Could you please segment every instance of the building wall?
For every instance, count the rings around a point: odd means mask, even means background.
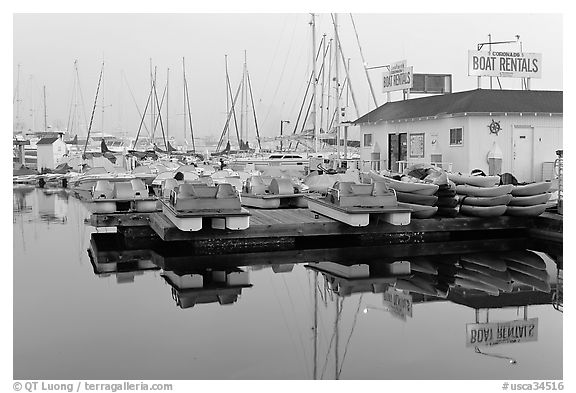
[[[57,139],[52,145],[53,146],[54,162],[54,168],[61,163],[62,163],[62,159],[67,152],[67,147],[64,141],[60,138],[61,139]]]
[[[37,167],[40,171],[43,168],[53,168],[55,167],[54,163],[54,159],[53,148],[51,144],[49,145],[37,145]]]
[[[533,178],[525,181],[542,181],[542,165],[546,162],[553,162],[556,158],[555,150],[562,148],[562,116],[535,115],[501,115],[493,116],[487,115],[479,115],[457,116],[434,119],[381,123],[361,126],[361,160],[370,160],[373,152],[380,151],[381,160],[386,160],[386,168],[388,157],[388,135],[392,133],[408,133],[408,160],[410,164],[431,162],[431,154],[442,154],[442,162],[452,163],[452,170],[467,173],[474,169],[481,169],[487,173],[489,169],[487,157],[495,141],[503,153],[502,168],[501,173],[508,172],[513,173],[513,159],[514,155],[513,136],[515,127],[533,127],[533,157],[532,161],[533,169]],[[410,134],[424,133],[424,158],[410,158]],[[450,146],[450,128],[463,128],[463,144],[459,146]],[[497,135],[491,134],[488,127],[493,119],[500,124],[501,130]],[[364,143],[364,134],[372,134],[372,146],[366,147]]]

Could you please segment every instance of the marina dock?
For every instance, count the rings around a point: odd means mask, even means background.
[[[538,217],[521,217],[503,216],[492,218],[463,217],[447,218],[413,219],[408,225],[398,226],[374,219],[365,227],[352,227],[305,209],[286,209],[266,210],[250,209],[250,228],[241,231],[206,229],[196,232],[185,232],[177,229],[162,212],[111,214],[92,214],[90,224],[96,227],[115,227],[125,239],[127,246],[141,244],[145,242],[157,244],[167,243],[167,248],[184,246],[194,255],[253,253],[265,251],[286,251],[310,249],[346,248],[348,257],[352,257],[363,247],[382,247],[382,256],[398,257],[409,254],[414,255],[446,254],[460,252],[498,251],[517,248],[532,247],[557,255],[562,255],[562,217],[554,214],[546,213]]]

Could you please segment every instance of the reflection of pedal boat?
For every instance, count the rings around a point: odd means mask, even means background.
[[[404,290],[413,293],[417,293],[430,296],[439,297],[443,297],[447,294],[435,287],[437,283],[432,280],[432,276],[425,274],[414,274],[409,278],[405,278],[397,279],[393,286],[397,289]]]
[[[308,206],[311,211],[315,212],[352,226],[365,226],[369,224],[370,214],[377,214],[385,221],[394,225],[405,225],[410,223],[410,209],[399,207],[395,194],[389,190],[384,182],[378,182],[371,184],[357,184],[350,182],[336,182],[333,187],[329,189],[326,197],[318,198],[305,197],[308,201]]]
[[[521,196],[533,196],[539,194],[546,193],[551,187],[551,182],[538,182],[536,183],[532,183],[524,185],[513,186],[511,190],[511,194],[516,197]]]
[[[410,273],[410,264],[405,261],[396,261],[391,263],[383,263],[376,268],[372,269],[369,265],[365,264],[344,265],[331,262],[324,262],[310,263],[305,267],[323,274],[329,284],[330,289],[341,296],[347,296],[353,293],[369,292],[380,293],[384,291],[400,277],[409,277]]]
[[[307,202],[304,198],[304,194],[298,193],[295,186],[290,179],[282,178],[276,178],[260,176],[252,176],[246,182],[243,192],[241,196],[242,200],[242,205],[259,208],[272,209],[282,207],[294,207],[303,208],[308,206]]]
[[[107,213],[137,211],[138,212],[152,212],[157,210],[157,198],[148,196],[148,189],[142,180],[138,179],[133,179],[129,181],[117,182],[112,183],[107,180],[98,180],[92,192],[92,199],[89,203],[90,210],[94,213]]]
[[[241,207],[240,200],[232,185],[226,183],[213,186],[198,184],[188,184],[184,183],[172,190],[169,201],[162,200],[162,211],[175,226],[184,231],[197,231],[201,229],[203,218],[211,218],[212,228],[221,229],[243,230],[248,228],[250,213]]]
[[[172,288],[172,295],[178,306],[182,308],[190,308],[197,304],[210,303],[217,302],[222,305],[235,303],[243,288],[248,288],[252,286],[249,281],[249,273],[238,269],[233,270],[219,271],[179,272],[165,271],[162,275],[165,280]]]

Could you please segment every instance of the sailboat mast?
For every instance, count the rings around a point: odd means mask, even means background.
[[[104,113],[105,109],[104,92],[104,82],[102,79],[102,105],[102,131],[101,129],[102,138],[104,138]],[[104,71],[104,66],[102,69],[102,76]],[[104,65],[104,62],[103,63]]]
[[[44,109],[44,130],[46,133],[47,129],[47,116],[46,99],[46,87],[44,84],[43,89]]]
[[[17,79],[15,96],[16,110],[16,119],[15,123],[16,129],[18,132],[20,125],[20,114],[19,116],[20,108],[20,96],[19,92],[20,86],[20,70],[21,66],[22,65],[18,64],[17,69]]]
[[[183,80],[183,122],[184,120],[183,127],[183,132],[184,144],[186,144],[186,85],[185,64],[185,59],[186,58],[182,57]]]
[[[322,75],[321,91],[320,102],[320,121],[319,136],[322,132],[323,126],[323,117],[324,113],[323,109],[324,103],[324,88],[326,71],[325,68],[326,43],[326,34],[323,35],[322,46],[323,47],[322,51],[324,55],[322,59],[322,66],[321,66],[323,70]]]
[[[246,64],[245,61],[243,66],[242,81],[241,95],[240,114],[240,142],[242,142],[244,137],[244,116],[245,112],[244,108],[245,104],[245,85],[244,81],[245,77],[245,70]],[[241,150],[243,146],[239,146],[240,151]],[[246,58],[246,51],[244,51],[245,56]]]
[[[169,73],[170,69],[168,67],[167,72],[166,92],[166,138],[169,144]]]
[[[314,150],[316,154],[318,152],[319,142],[318,128],[316,122],[316,96],[317,86],[316,63],[316,36],[315,15],[313,12],[311,15],[312,41],[312,67],[313,77],[312,81],[313,85],[312,100],[312,112],[311,114],[313,122],[314,141]]]
[[[335,78],[335,106],[336,110],[335,121],[337,129],[336,136],[337,134],[337,139],[336,143],[337,147],[337,151],[338,161],[341,157],[340,152],[340,116],[339,109],[340,111],[339,96],[339,75],[338,58],[340,47],[338,38],[338,15],[336,12],[334,15],[334,21],[335,49],[334,68]]]
[[[229,88],[230,90],[228,72],[227,59],[227,55],[225,55],[225,68],[226,88],[226,109],[227,117],[230,112],[229,95]],[[227,141],[228,143],[230,139],[229,132],[229,127],[227,130]]]

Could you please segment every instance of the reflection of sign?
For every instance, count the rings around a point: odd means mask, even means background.
[[[391,91],[407,89],[411,88],[413,85],[413,67],[407,67],[402,69],[396,68],[394,72],[384,72],[383,77],[383,92],[387,92]],[[392,65],[391,68],[392,71]]]
[[[424,158],[424,133],[420,133],[416,134],[410,134],[410,157],[413,158]]]
[[[495,51],[491,52],[469,51],[468,58],[468,76],[475,76],[511,77],[522,78],[541,78],[541,68],[542,58],[541,54],[537,53],[505,52],[506,51],[499,52]]]
[[[538,318],[491,323],[466,324],[466,347],[477,346],[487,346],[505,343],[512,343],[533,341],[537,341],[538,331]]]
[[[394,289],[393,288],[389,288],[383,295],[383,303],[385,308],[393,315],[405,320],[407,316],[412,318],[412,299],[411,295]]]

